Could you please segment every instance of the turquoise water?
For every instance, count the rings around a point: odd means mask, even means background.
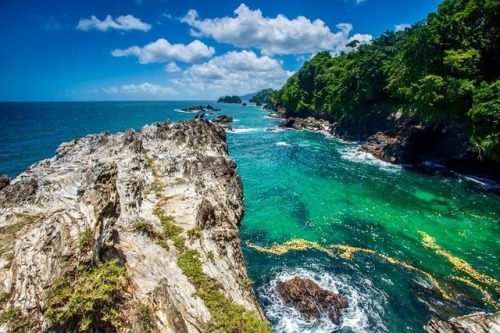
[[[492,311],[499,308],[500,274],[498,259],[500,255],[499,195],[464,177],[448,178],[437,175],[425,175],[383,163],[357,151],[359,145],[340,141],[322,134],[303,131],[277,130],[278,120],[268,118],[266,112],[252,106],[219,105],[227,115],[234,117],[233,130],[227,136],[231,157],[237,162],[244,186],[246,212],[241,231],[247,267],[259,299],[276,332],[330,332],[337,329],[341,332],[421,332],[424,324],[433,316],[456,316],[478,311]],[[0,104],[0,172],[14,176],[37,160],[52,156],[59,143],[87,134],[107,130],[114,132],[130,128],[139,128],[154,121],[191,119],[194,115],[175,111],[179,108],[201,104],[201,102],[128,102],[124,103],[78,103]],[[281,304],[274,291],[275,283],[295,275],[311,278],[321,285],[347,296],[349,304],[338,327],[324,319],[318,322],[306,322],[293,310]]]

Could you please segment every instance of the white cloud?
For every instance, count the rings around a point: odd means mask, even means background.
[[[140,84],[134,84],[122,85],[121,87],[111,86],[113,87],[104,88],[103,91],[107,94],[115,94],[138,95],[175,95],[176,91],[170,87],[165,87],[153,84],[146,82]]]
[[[352,29],[352,25],[343,23],[336,26],[340,31],[333,33],[325,23],[319,19],[311,21],[303,15],[291,20],[281,14],[274,18],[264,17],[260,9],[252,10],[243,3],[234,12],[236,16],[200,20],[196,10],[191,10],[180,20],[191,27],[191,35],[198,37],[211,37],[217,41],[244,48],[253,47],[259,48],[264,55],[287,54],[296,54],[315,53],[322,50],[329,50],[334,51],[348,42],[348,35]]]
[[[283,69],[282,63],[275,59],[266,56],[258,57],[253,51],[243,51],[239,52],[233,51],[220,56],[215,57],[207,62],[200,64],[193,65],[183,73],[182,79],[171,80],[178,85],[195,94],[202,95],[211,98],[227,94],[243,94],[260,90],[267,87],[280,88],[293,73]]]
[[[115,21],[111,15],[107,15],[105,19],[101,21],[97,17],[93,15],[90,19],[81,19],[78,24],[76,28],[80,30],[86,31],[93,30],[106,31],[110,29],[120,30],[127,31],[133,30],[148,31],[151,29],[151,25],[143,22],[139,19],[129,14],[130,15],[121,16],[117,17]]]
[[[403,23],[401,24],[395,25],[395,29],[396,33],[398,31],[404,31],[406,29],[411,27],[411,24],[407,24]]]
[[[174,62],[169,62],[165,67],[165,71],[169,72],[170,73],[174,73],[180,71],[180,69],[176,63]]]
[[[184,44],[171,44],[166,40],[162,38],[143,47],[133,46],[126,49],[117,49],[111,52],[114,57],[134,56],[138,57],[141,64],[154,63],[164,63],[174,61],[180,61],[188,63],[192,63],[200,61],[203,58],[214,56],[215,50],[213,47],[209,47],[200,41],[196,40],[186,45]]]

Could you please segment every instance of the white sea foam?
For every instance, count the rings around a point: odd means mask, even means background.
[[[239,134],[252,133],[256,132],[260,132],[263,130],[260,128],[250,128],[243,127],[239,128],[234,128],[232,132],[229,133]]]
[[[500,183],[487,179],[475,176],[469,175],[462,175],[460,176],[467,180],[473,182],[482,186],[486,188],[497,190],[500,190]]]
[[[397,172],[401,170],[402,166],[389,163],[376,158],[372,155],[368,153],[359,150],[360,146],[359,144],[351,144],[339,149],[342,158],[350,161],[360,163],[364,163],[376,166],[384,170],[392,172]]]
[[[286,142],[277,142],[276,145],[279,146],[291,146],[291,144]]]
[[[290,333],[317,333],[330,332],[345,328],[350,332],[388,332],[387,328],[383,324],[382,317],[384,313],[383,307],[387,300],[385,293],[376,289],[369,279],[353,284],[352,277],[345,275],[338,275],[334,276],[325,272],[315,272],[300,268],[299,269],[284,271],[280,273],[266,285],[262,287],[259,293],[264,300],[264,309],[269,319],[275,323],[273,330],[277,332]],[[339,326],[331,322],[325,314],[318,320],[305,320],[298,311],[284,304],[276,292],[277,281],[287,281],[296,276],[314,281],[323,288],[340,294],[348,299],[349,307],[343,311]]]

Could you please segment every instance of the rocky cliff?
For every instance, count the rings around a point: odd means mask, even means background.
[[[500,182],[500,161],[486,155],[481,148],[470,139],[465,125],[457,123],[429,124],[424,124],[414,118],[405,116],[400,112],[388,112],[380,111],[361,116],[345,117],[336,122],[310,117],[305,119],[293,117],[286,118],[280,126],[299,130],[304,129],[315,131],[323,131],[346,140],[362,142],[361,150],[371,154],[375,157],[384,161],[396,164],[414,165],[427,171],[455,171],[460,173],[474,175]]]
[[[268,326],[247,277],[238,230],[244,212],[242,186],[235,164],[228,156],[224,130],[203,120],[177,123],[166,122],[146,126],[139,131],[130,130],[113,135],[108,133],[92,135],[63,144],[58,148],[56,156],[33,165],[0,190],[0,261],[1,301],[0,331],[67,332],[199,332],[209,330],[237,332],[269,332]]]

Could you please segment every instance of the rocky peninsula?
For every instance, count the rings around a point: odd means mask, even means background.
[[[215,329],[219,332],[271,332],[251,287],[241,250],[238,230],[244,213],[242,183],[234,162],[229,159],[224,129],[203,120],[176,123],[166,122],[143,127],[140,131],[129,130],[118,134],[103,133],[82,138],[61,144],[55,157],[37,163],[11,181],[3,179],[0,194],[0,262],[1,300],[0,331],[22,331],[45,332],[61,331],[106,332],[199,332]]]

